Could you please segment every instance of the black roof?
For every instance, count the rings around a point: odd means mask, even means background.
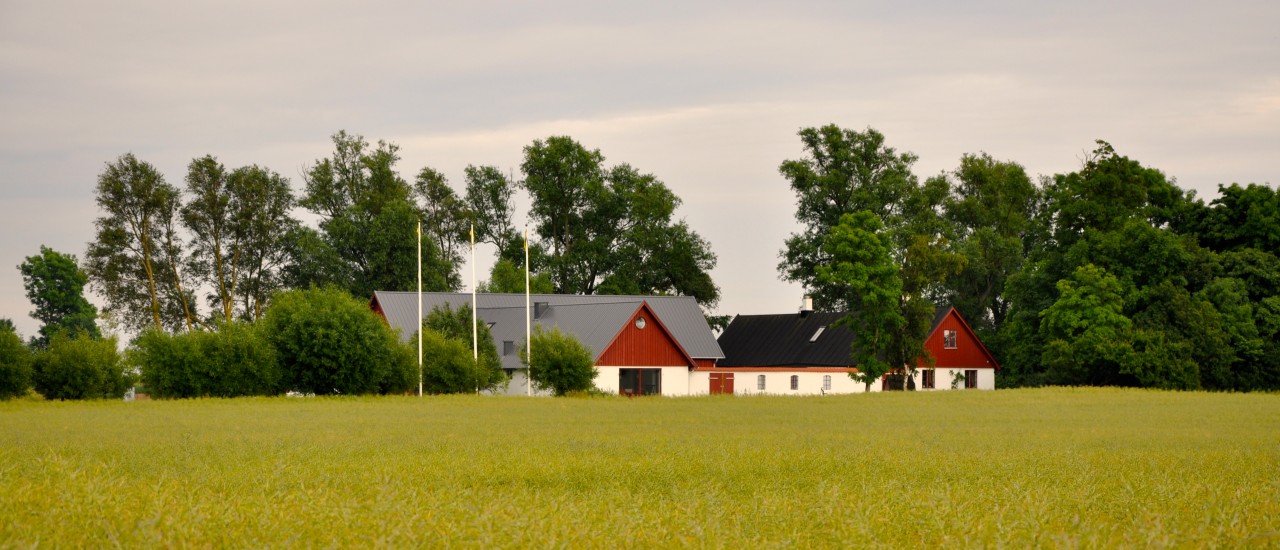
[[[719,337],[718,342],[725,356],[716,366],[733,367],[793,366],[822,366],[847,367],[853,364],[851,357],[854,336],[851,330],[843,326],[832,326],[845,313],[829,312],[808,312],[804,313],[761,315],[740,315],[734,318]],[[816,339],[813,338],[819,329],[823,329]]]
[[[844,316],[845,312],[800,312],[789,314],[739,315],[733,319],[717,340],[725,356],[715,364],[722,367],[815,366],[847,367],[855,366],[852,356],[855,332],[845,326],[832,326]],[[952,307],[937,307],[932,324],[933,330],[945,318]]]

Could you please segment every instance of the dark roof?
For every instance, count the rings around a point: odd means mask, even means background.
[[[805,366],[856,366],[852,358],[854,331],[844,326],[832,326],[844,316],[845,312],[801,312],[789,314],[741,315],[734,318],[719,337],[718,342],[725,355],[716,365],[726,367]],[[950,306],[937,308],[931,327],[931,333],[951,310]],[[814,339],[819,328],[824,330]]]
[[[634,296],[534,294],[529,298],[532,303],[545,303],[550,306],[532,323],[548,329],[556,327],[575,336],[598,357],[613,340],[635,312],[645,303],[690,357],[697,359],[717,359],[724,356],[696,301],[692,297],[674,296]],[[477,295],[477,317],[492,324],[491,332],[501,355],[504,341],[511,341],[518,346],[525,341],[525,294],[482,294]],[[408,339],[417,331],[417,293],[376,291],[372,299],[392,327],[400,330],[402,339]],[[422,311],[425,317],[434,307],[449,304],[454,310],[471,304],[472,295],[468,293],[436,293],[422,293]],[[504,368],[522,368],[517,357],[513,354],[502,358]]]
[[[851,366],[853,332],[842,326],[831,326],[845,314],[830,312],[809,312],[805,314],[743,315],[736,316],[725,329],[718,340],[725,356],[716,366],[735,367],[784,366]],[[813,337],[819,329],[824,329],[815,341]]]

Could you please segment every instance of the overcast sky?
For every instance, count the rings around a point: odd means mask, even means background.
[[[228,167],[261,164],[288,176],[300,191],[302,168],[332,153],[329,137],[339,129],[401,145],[401,174],[409,181],[423,165],[437,168],[461,192],[464,166],[487,164],[518,170],[523,146],[551,135],[568,135],[605,155],[607,165],[625,162],[664,181],[685,202],[676,214],[710,242],[720,261],[712,274],[722,291],[719,314],[793,312],[803,290],[777,278],[778,253],[792,231],[795,198],[776,168],[785,159],[800,157],[799,128],[827,124],[882,130],[890,146],[920,155],[914,171],[922,178],[955,168],[962,153],[982,152],[1021,163],[1031,175],[1074,171],[1096,138],[1212,199],[1219,183],[1275,183],[1280,152],[1280,2],[1222,2],[796,2],[757,5],[741,2],[353,2],[0,1],[0,317],[12,318],[26,337],[37,331],[16,265],[44,245],[82,257],[94,231],[96,178],[106,163],[129,151],[158,167],[172,184],[181,185],[190,159],[212,153]],[[481,249],[482,278],[493,251]]]

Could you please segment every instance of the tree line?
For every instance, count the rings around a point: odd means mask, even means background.
[[[799,131],[805,156],[781,163],[780,171],[797,195],[796,218],[804,228],[786,240],[778,268],[783,279],[804,284],[820,309],[851,312],[841,322],[854,328],[859,338],[855,358],[868,381],[902,364],[910,370],[933,361],[923,346],[936,305],[955,305],[1002,364],[999,385],[1110,385],[1185,389],[1274,390],[1280,386],[1280,193],[1265,185],[1219,185],[1219,196],[1207,204],[1160,171],[1117,153],[1111,145],[1099,140],[1077,171],[1032,179],[1021,165],[982,153],[963,155],[957,169],[920,180],[912,171],[916,156],[887,146],[884,135],[871,128],[859,131],[828,125]]]

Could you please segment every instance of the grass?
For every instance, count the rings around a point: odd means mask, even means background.
[[[0,403],[0,546],[156,546],[759,547],[936,546],[963,547],[1280,546],[1280,396],[1083,389],[1040,389],[987,392],[894,393],[803,398],[561,399],[442,397],[259,399],[73,403],[18,401]]]

